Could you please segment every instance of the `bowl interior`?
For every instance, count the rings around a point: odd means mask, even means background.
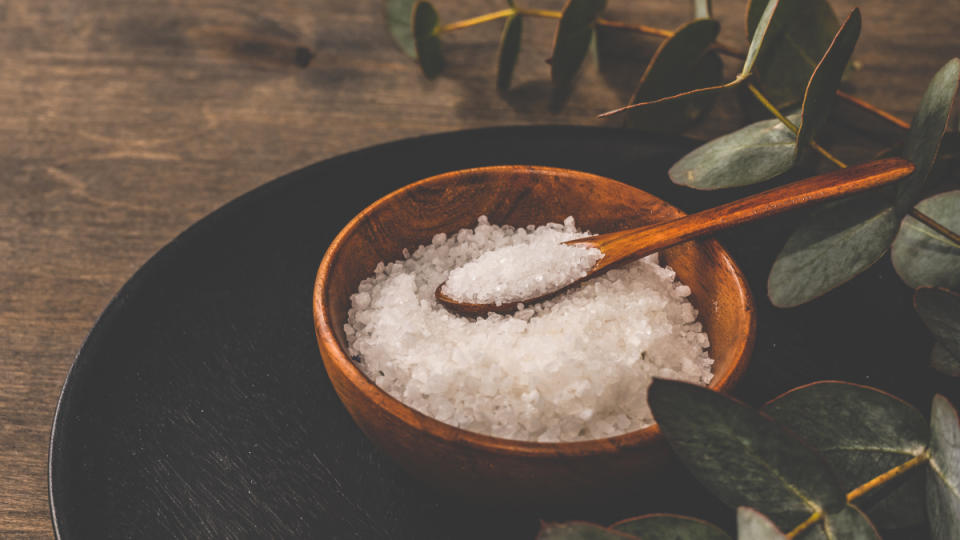
[[[492,224],[520,226],[562,221],[568,216],[575,216],[578,227],[598,234],[680,217],[682,212],[649,193],[609,179],[577,171],[527,166],[501,166],[450,172],[411,184],[377,201],[352,220],[333,243],[320,270],[315,307],[324,312],[318,319],[318,335],[332,331],[340,350],[331,352],[338,358],[338,367],[364,377],[346,355],[346,342],[343,330],[352,294],[379,262],[402,259],[402,250],[425,244],[438,232],[450,233],[475,226],[478,215],[486,215]],[[725,391],[739,378],[751,349],[755,325],[752,300],[743,276],[723,247],[709,239],[684,243],[661,252],[661,263],[673,266],[680,280],[692,289],[692,301],[710,338],[715,376],[709,387]]]

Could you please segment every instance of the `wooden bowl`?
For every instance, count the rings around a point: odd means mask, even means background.
[[[491,223],[518,226],[559,222],[572,214],[579,226],[598,234],[682,216],[683,212],[646,192],[607,178],[571,170],[529,166],[500,166],[453,171],[415,182],[376,201],[351,220],[332,242],[320,265],[315,284],[313,302],[316,333],[325,368],[341,401],[366,435],[413,475],[440,489],[483,500],[515,503],[572,502],[637,486],[669,461],[670,451],[656,425],[611,438],[565,443],[538,443],[503,439],[458,429],[417,412],[384,392],[362,373],[347,354],[343,329],[350,303],[349,297],[380,261],[400,260],[402,249],[429,243],[434,234],[474,227],[479,214],[487,215]],[[726,251],[715,240],[707,239],[679,245],[661,252],[661,263],[672,265],[681,281],[692,288],[692,299],[710,339],[715,375],[710,387],[719,391],[730,390],[745,369],[755,338],[755,310],[744,276]]]

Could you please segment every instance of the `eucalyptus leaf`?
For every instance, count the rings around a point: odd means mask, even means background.
[[[788,171],[797,159],[796,135],[776,119],[756,122],[738,130],[705,143],[682,158],[670,168],[669,175],[674,183],[698,189],[707,190],[747,185],[767,180]],[[798,122],[799,114],[788,117],[794,123]]]
[[[413,7],[412,28],[416,52],[422,71],[427,78],[433,78],[443,69],[443,60],[439,38],[436,33],[439,21],[439,17],[434,7],[428,2],[420,0]]]
[[[731,507],[750,506],[766,514],[781,528],[787,529],[796,525],[818,510],[828,512],[841,510],[846,503],[845,495],[837,479],[823,460],[792,434],[786,431],[767,416],[733,399],[698,385],[655,378],[648,391],[648,401],[661,430],[683,464],[711,491]]]
[[[712,13],[711,0],[692,0],[693,12],[693,19],[708,18],[712,18]]]
[[[416,59],[417,55],[412,29],[411,21],[414,3],[414,0],[384,0],[384,7],[389,33],[400,49],[411,58]]]
[[[839,511],[825,514],[821,521],[803,533],[797,536],[797,540],[882,540],[876,529],[863,512],[854,506],[848,505]]]
[[[927,475],[927,512],[933,538],[937,540],[955,540],[960,537],[960,421],[956,410],[942,395],[936,395],[933,400],[931,418],[931,429],[930,464]]]
[[[569,84],[573,79],[586,55],[594,33],[594,22],[605,7],[607,0],[568,0],[562,11],[554,41],[551,62],[551,78],[554,84],[560,86]]]
[[[960,377],[960,358],[953,355],[943,346],[939,343],[935,343],[931,353],[930,365],[936,370],[946,375],[956,377]]]
[[[793,307],[810,301],[848,281],[874,264],[887,250],[896,232],[897,220],[892,206],[872,193],[826,204],[815,209],[810,216],[788,239],[772,266],[767,285],[769,299],[777,307]]]
[[[955,358],[960,358],[960,293],[953,292],[945,289],[924,287],[916,290],[914,294],[914,305],[921,319],[940,345]]]
[[[646,540],[675,540],[679,538],[686,540],[731,540],[730,536],[721,529],[713,524],[690,517],[667,514],[651,514],[628,519],[616,523],[610,526],[610,529],[630,534]]]
[[[520,49],[523,21],[521,15],[515,14],[507,18],[501,37],[497,58],[497,89],[503,92],[509,88]]]
[[[565,523],[543,523],[537,536],[537,540],[641,540],[637,537],[623,532],[616,531],[595,524],[583,522],[569,522]]]
[[[744,63],[741,69],[741,75],[747,75],[752,73],[754,65],[763,49],[780,34],[788,19],[793,3],[789,0],[769,0],[764,7],[754,27],[750,30],[751,36],[750,42]]]
[[[673,36],[663,41],[650,61],[632,98],[631,103],[649,102],[705,86],[717,85],[722,82],[722,62],[715,52],[707,52],[719,32],[719,24],[713,19],[697,19],[678,28]],[[672,100],[660,104],[630,110],[626,117],[627,125],[661,131],[681,131],[697,120],[712,104],[715,94],[708,93],[693,95],[690,99]]]
[[[843,23],[810,78],[805,91],[802,106],[801,123],[797,136],[798,145],[803,147],[810,143],[816,133],[826,122],[840,85],[842,76],[849,62],[861,31],[861,17],[859,9],[855,8]]]
[[[845,491],[849,491],[923,453],[929,441],[929,431],[926,420],[920,412],[903,400],[874,388],[843,382],[828,381],[814,383],[791,390],[766,404],[763,410],[814,447],[835,471]],[[923,507],[913,504],[923,496],[923,476],[918,474],[912,476],[885,495],[882,500],[865,506],[869,514],[889,528],[904,527],[923,523]],[[877,502],[883,502],[876,512],[870,511]]]
[[[940,286],[955,290],[960,290],[960,247],[946,237],[911,216],[907,215],[902,219],[899,230],[891,247],[891,257],[896,271],[903,281],[912,288],[927,286]],[[916,209],[950,230],[960,234],[960,190],[954,190],[927,198],[916,205]]]
[[[744,507],[737,508],[737,540],[787,540],[787,537],[765,516],[752,508]]]
[[[782,107],[798,102],[803,95],[805,87],[817,64],[833,39],[839,25],[836,15],[827,0],[781,0],[778,9],[788,22],[781,32],[770,32],[764,40],[763,50],[751,69],[767,97],[777,105]],[[747,7],[747,26],[748,36],[754,36],[769,3],[765,0],[751,0]]]
[[[896,208],[899,215],[904,215],[922,196],[930,173],[934,165],[960,83],[960,59],[954,57],[940,69],[930,82],[922,98],[907,135],[903,156],[915,164],[916,168],[915,172],[899,182],[897,195]]]

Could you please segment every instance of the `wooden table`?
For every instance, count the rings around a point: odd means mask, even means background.
[[[593,64],[585,66],[568,105],[559,113],[548,108],[549,68],[542,62],[549,54],[553,23],[529,20],[513,89],[503,97],[494,90],[494,59],[500,24],[477,27],[445,37],[448,68],[441,78],[428,82],[388,38],[379,0],[183,1],[48,0],[0,2],[0,160],[4,171],[0,185],[0,481],[0,537],[51,537],[46,484],[47,445],[58,394],[77,348],[113,294],[148,257],[194,221],[237,196],[285,172],[346,151],[399,138],[471,127],[513,124],[598,124],[593,115],[624,103],[658,42],[652,38],[635,38],[636,47],[615,61],[634,68],[601,74]],[[953,2],[874,0],[863,6],[864,29],[855,57],[864,65],[845,89],[909,121],[929,78],[950,57],[960,54],[960,11]],[[689,16],[687,2],[643,2],[611,2],[606,17],[672,29]],[[714,1],[724,42],[741,47],[744,39],[742,0]],[[743,121],[735,97],[723,98],[713,116],[692,134],[712,137]],[[441,17],[449,21],[502,8],[499,0],[473,0],[463,3],[437,1]],[[561,1],[542,0],[528,7],[559,9]],[[836,12],[844,14],[855,5],[849,0],[835,0]],[[304,46],[314,55],[305,68],[303,51]]]

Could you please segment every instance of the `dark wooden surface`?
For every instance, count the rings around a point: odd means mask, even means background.
[[[622,104],[641,74],[641,63],[656,47],[656,39],[624,40],[637,46],[613,62],[627,69],[602,72],[587,64],[567,107],[558,113],[549,109],[549,71],[545,63],[553,26],[549,21],[529,21],[513,90],[503,98],[494,91],[493,61],[499,24],[470,29],[447,38],[448,71],[436,81],[426,81],[387,36],[378,0],[190,1],[6,0],[0,8],[0,278],[0,537],[50,538],[46,482],[47,443],[58,392],[76,351],[110,297],[150,255],[197,219],[240,194],[283,173],[342,152],[398,138],[476,126],[557,123],[595,124],[594,114]],[[929,78],[950,57],[960,54],[960,10],[953,0],[873,1],[863,4],[864,30],[855,57],[864,64],[845,89],[908,120]],[[606,17],[671,28],[688,17],[687,2],[611,1]],[[725,43],[743,45],[743,1],[714,1]],[[742,120],[736,97],[723,98],[715,115],[692,133],[703,136],[717,135]],[[501,1],[440,2],[436,5],[446,21],[503,7]],[[539,0],[528,7],[559,8],[560,0]],[[306,68],[297,52],[299,46],[315,53]],[[837,11],[844,14],[854,2],[835,0]]]

